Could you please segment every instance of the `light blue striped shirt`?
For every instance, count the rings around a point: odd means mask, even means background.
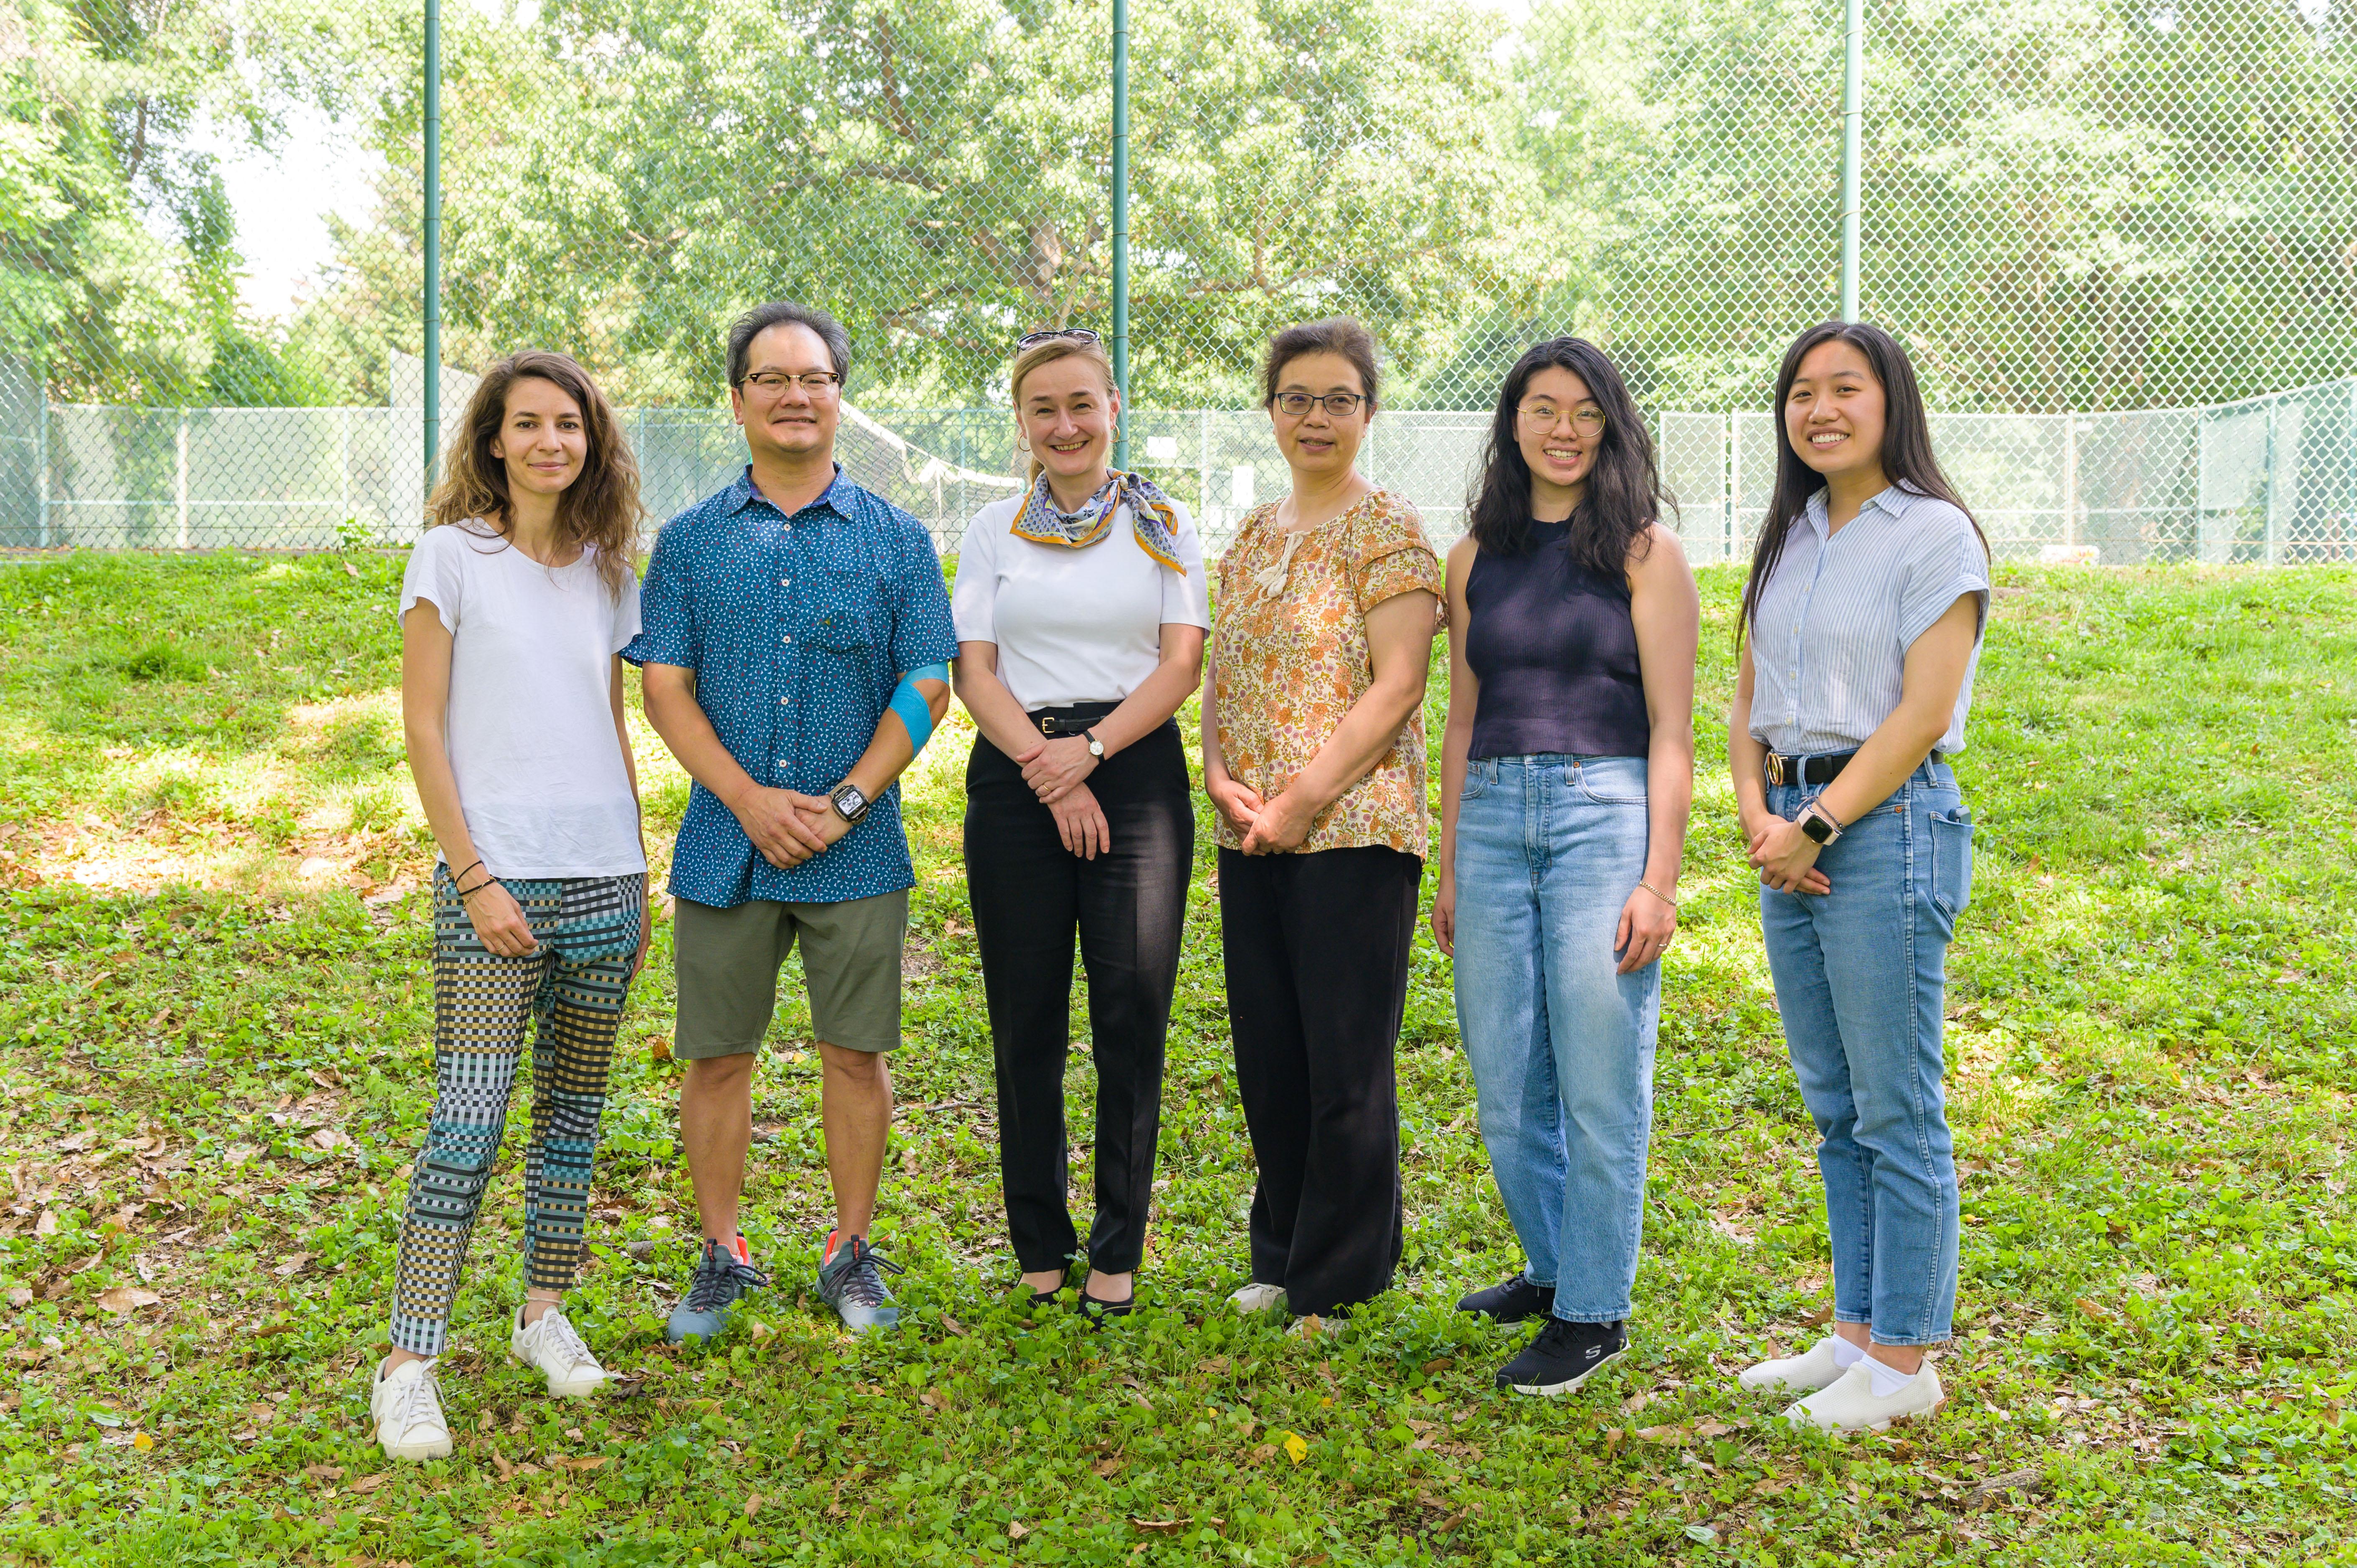
[[[1850,750],[1861,746],[1900,704],[1904,658],[1915,640],[1966,593],[1977,595],[1985,631],[1990,584],[1987,556],[1967,515],[1952,504],[1893,486],[1866,503],[1857,517],[1835,532],[1829,529],[1826,491],[1813,495],[1763,586],[1749,637],[1755,674],[1749,733],[1775,752],[1802,756]],[[1961,752],[1981,641],[1978,631],[1950,725],[1935,748],[1945,755]]]

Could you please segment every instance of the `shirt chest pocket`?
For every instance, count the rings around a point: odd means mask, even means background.
[[[883,579],[855,539],[833,539],[817,550],[803,576],[806,592],[805,607],[811,639],[821,649],[840,653],[856,653],[874,647],[882,637],[885,620]]]

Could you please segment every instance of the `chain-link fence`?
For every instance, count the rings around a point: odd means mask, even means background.
[[[1510,12],[1401,0],[1132,0],[1129,60],[1131,458],[1197,510],[1213,541],[1286,481],[1253,392],[1259,349],[1275,325],[1318,314],[1356,313],[1385,343],[1388,394],[1365,464],[1452,535],[1485,412],[1506,364],[1537,337],[1577,330],[1613,352],[1656,424],[1690,549],[1703,560],[1741,554],[1763,506],[1776,435],[1764,408],[1781,345],[1836,306],[1842,0],[1546,0]],[[722,392],[722,328],[748,303],[785,295],[834,310],[856,334],[846,461],[949,539],[1013,467],[1004,377],[1014,337],[1036,324],[1109,325],[1114,290],[1108,0],[472,0],[444,17],[442,353],[463,370],[529,343],[576,353],[625,408],[660,510],[712,488],[738,460]],[[1867,0],[1861,287],[1864,313],[1909,342],[1937,410],[1941,454],[2007,554],[2094,546],[2103,561],[2351,559],[2357,539],[2357,3],[2341,0]],[[405,539],[423,499],[420,16],[413,0],[0,1],[9,134],[0,139],[0,543],[197,547]],[[315,286],[274,316],[241,302],[240,272],[275,241],[228,200],[221,160],[279,142],[329,115],[368,153],[373,218],[341,223]]]

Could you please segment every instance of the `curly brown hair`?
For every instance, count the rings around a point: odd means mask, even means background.
[[[449,446],[446,475],[427,501],[427,528],[480,519],[506,536],[511,525],[505,463],[490,452],[502,429],[509,391],[519,379],[547,381],[569,395],[581,411],[587,448],[580,476],[559,496],[556,526],[557,542],[594,549],[598,575],[610,594],[619,593],[635,552],[637,528],[643,515],[638,467],[608,401],[580,365],[566,354],[527,349],[495,363],[483,373],[462,418],[463,440]]]

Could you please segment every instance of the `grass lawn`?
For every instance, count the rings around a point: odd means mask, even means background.
[[[1452,1304],[1521,1262],[1486,1170],[1443,962],[1422,939],[1400,1060],[1410,1220],[1400,1287],[1332,1336],[1307,1342],[1222,1309],[1240,1274],[1252,1163],[1229,1064],[1206,830],[1169,1058],[1158,1215],[1136,1317],[1103,1333],[1008,1299],[985,1021],[958,854],[963,720],[934,741],[909,787],[920,870],[897,1128],[877,1237],[904,1263],[902,1331],[850,1341],[808,1292],[827,1208],[807,1014],[791,980],[759,1088],[748,1231],[780,1283],[722,1348],[674,1355],[659,1328],[689,1265],[694,1221],[674,1143],[668,924],[626,1021],[576,1318],[630,1386],[596,1404],[554,1403],[506,1356],[523,1115],[511,1123],[443,1370],[458,1453],[428,1467],[388,1467],[364,1425],[366,1369],[380,1352],[401,1201],[432,1096],[425,835],[400,757],[393,559],[84,556],[0,567],[0,1284],[1,1562],[29,1563],[1239,1563],[2357,1562],[2357,1212],[2348,1199],[2357,967],[2357,575],[2199,571],[2003,572],[1962,778],[1981,823],[1974,900],[1951,958],[1949,1078],[1964,1196],[1963,1294],[1939,1420],[1847,1443],[1787,1432],[1730,1380],[1740,1364],[1813,1335],[1831,1301],[1812,1136],[1784,1056],[1710,717],[1678,940],[1667,961],[1647,1240],[1631,1355],[1572,1398],[1539,1402],[1493,1393],[1490,1377],[1526,1332],[1476,1327]],[[1707,575],[1704,714],[1725,712],[1734,576]],[[641,724],[640,761],[664,837],[684,806],[685,780]]]

